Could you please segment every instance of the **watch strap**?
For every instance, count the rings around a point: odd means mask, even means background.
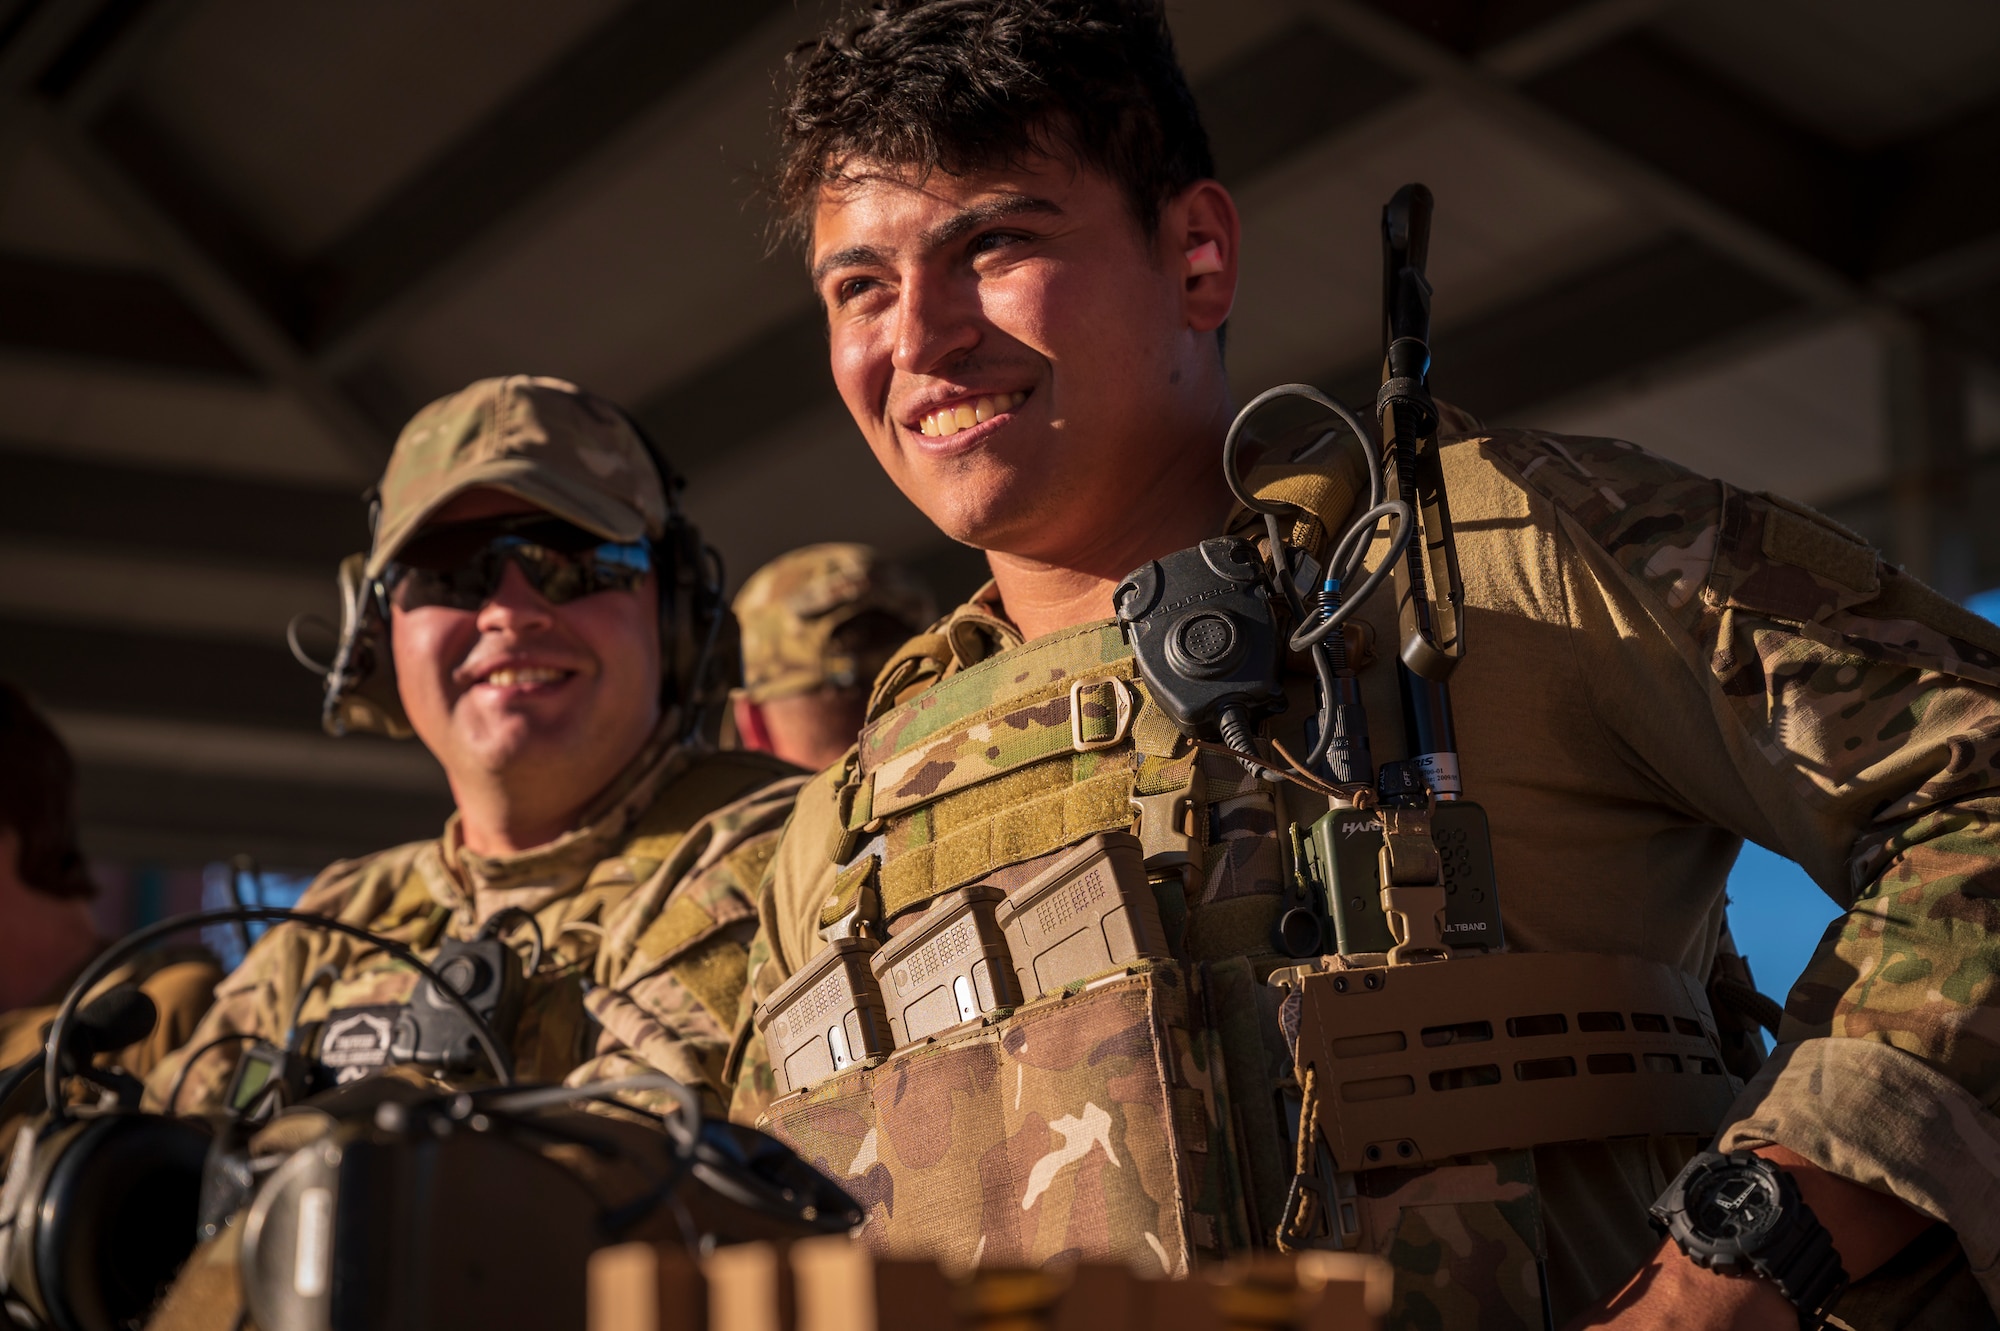
[[[1702,1266],[1726,1274],[1751,1272],[1772,1282],[1799,1311],[1800,1326],[1810,1331],[1823,1329],[1833,1304],[1847,1285],[1847,1277],[1831,1236],[1802,1198],[1793,1177],[1766,1159],[1746,1151],[1722,1154],[1707,1150],[1692,1158],[1650,1213],[1656,1228],[1673,1239],[1683,1252]],[[1749,1170],[1765,1176],[1777,1190],[1784,1222],[1753,1249],[1696,1233],[1686,1205],[1689,1181],[1718,1168]]]
[[[1800,1326],[1807,1331],[1821,1331],[1833,1304],[1847,1284],[1847,1277],[1831,1235],[1801,1197],[1791,1176],[1765,1162],[1777,1174],[1787,1211],[1794,1218],[1767,1248],[1745,1255],[1754,1269],[1772,1282],[1799,1311]]]

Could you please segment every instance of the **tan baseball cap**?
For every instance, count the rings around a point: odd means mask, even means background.
[[[405,543],[432,515],[459,494],[481,486],[512,494],[611,541],[628,542],[664,533],[670,511],[662,479],[632,422],[612,404],[562,380],[534,375],[481,380],[420,410],[401,432],[379,486],[381,506],[365,576],[376,579]]]
[[[903,640],[920,632],[937,617],[933,597],[912,573],[862,544],[826,543],[796,549],[761,567],[747,579],[732,605],[741,629],[746,697],[758,703],[823,687],[867,686],[900,641],[879,648],[883,633],[868,634],[864,643],[846,640],[841,630],[865,614],[882,614],[901,627]]]

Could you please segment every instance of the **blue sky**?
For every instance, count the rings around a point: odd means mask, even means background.
[[[1729,879],[1730,921],[1737,944],[1749,960],[1760,991],[1782,1000],[1810,958],[1825,928],[1839,912],[1837,907],[1794,863],[1754,844],[1746,844]],[[1975,595],[1966,603],[1976,613],[2000,623],[2000,588]]]

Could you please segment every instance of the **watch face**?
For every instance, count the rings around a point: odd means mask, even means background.
[[[1759,1239],[1777,1227],[1782,1217],[1782,1199],[1774,1171],[1761,1170],[1749,1165],[1722,1164],[1689,1181],[1686,1191],[1686,1211],[1695,1231],[1712,1240],[1735,1240],[1747,1250],[1755,1250]]]

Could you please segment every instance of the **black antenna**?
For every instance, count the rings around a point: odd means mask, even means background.
[[[1451,799],[1462,794],[1452,713],[1446,680],[1463,655],[1463,589],[1451,528],[1437,438],[1438,414],[1429,389],[1431,290],[1425,271],[1434,199],[1427,186],[1412,183],[1401,188],[1384,208],[1383,382],[1376,401],[1390,492],[1409,504],[1417,530],[1393,573],[1398,605],[1402,694],[1412,757],[1436,798]]]

